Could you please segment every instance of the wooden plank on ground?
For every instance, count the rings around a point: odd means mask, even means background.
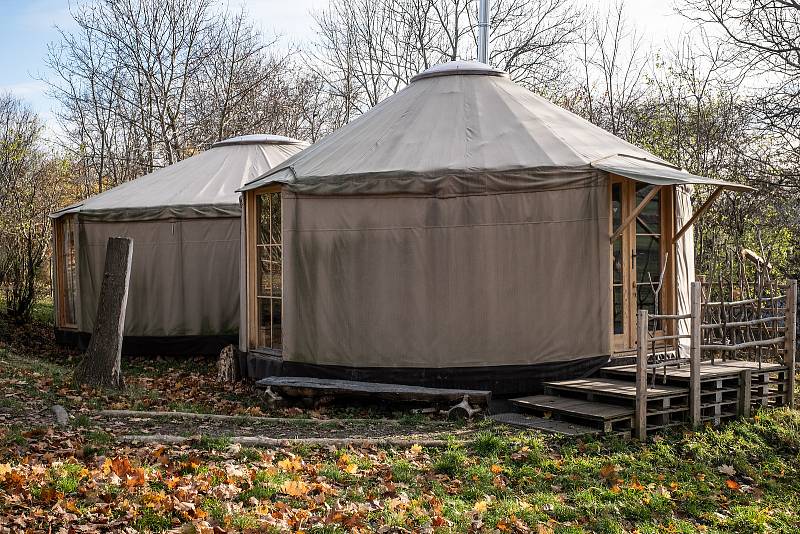
[[[560,390],[573,391],[636,400],[636,382],[606,378],[585,378],[580,379],[546,382],[545,385],[552,390]],[[680,396],[689,393],[686,388],[664,385],[648,386],[647,393],[648,399]]]
[[[553,412],[564,415],[572,415],[587,419],[591,419],[599,421],[611,421],[629,418],[633,416],[634,410],[629,407],[577,399],[547,395],[537,395],[533,396],[510,399],[511,403],[522,408]]]
[[[546,433],[567,435],[572,436],[595,435],[602,433],[599,429],[562,421],[548,419],[516,413],[502,413],[488,417],[492,420],[496,422],[513,426],[538,430]]]
[[[482,390],[453,389],[433,388],[409,385],[314,378],[308,377],[280,377],[276,376],[265,378],[256,382],[256,386],[264,388],[270,387],[274,392],[290,397],[299,397],[308,398],[337,396],[346,397],[363,397],[393,401],[428,402],[457,402],[462,400],[466,394],[469,398],[469,402],[474,405],[487,406],[491,398],[491,392]]]

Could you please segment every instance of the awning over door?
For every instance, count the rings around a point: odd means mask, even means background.
[[[600,159],[591,163],[592,167],[638,181],[660,186],[669,185],[680,185],[689,184],[710,185],[734,191],[752,191],[751,187],[741,184],[708,178],[696,175],[666,164],[643,159],[633,156],[620,154]]]

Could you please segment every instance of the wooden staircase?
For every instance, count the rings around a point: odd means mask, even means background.
[[[538,415],[542,422],[535,419],[519,421],[517,425],[553,433],[562,433],[553,427],[552,421],[560,421],[574,425],[570,435],[576,435],[578,429],[583,434],[614,433],[627,437],[631,436],[635,426],[636,382],[625,377],[619,378],[596,377],[548,382],[544,383],[544,394],[512,399],[510,401],[517,409]],[[655,429],[684,423],[688,409],[688,388],[670,385],[659,385],[648,388],[647,416],[648,428]],[[505,413],[502,418],[494,417],[499,423],[501,419],[510,419]]]
[[[605,367],[596,377],[548,382],[544,383],[544,394],[510,399],[510,403],[522,413],[509,413],[492,416],[495,421],[545,432],[575,436],[580,435],[613,434],[630,437],[635,430],[636,390],[636,367],[632,365]],[[754,408],[787,405],[789,369],[780,364],[730,360],[702,364],[700,377],[701,422],[716,425],[739,416],[749,416]],[[647,432],[651,432],[690,423],[689,410],[689,366],[685,364],[656,371],[656,378],[649,374],[647,392]]]
[[[703,302],[703,283],[694,281],[691,286],[691,312],[683,315],[650,315],[647,310],[638,310],[636,352],[632,365],[608,366],[594,377],[544,382],[544,394],[511,399],[514,408],[533,414],[528,416],[512,413],[493,416],[496,421],[545,431],[572,435],[606,433],[615,433],[645,439],[649,432],[680,425],[716,425],[735,417],[749,417],[754,407],[793,406],[795,390],[797,281],[790,279],[784,295],[773,294],[732,302]],[[680,356],[679,339],[689,342],[688,355]],[[679,333],[678,321],[688,321],[690,333]],[[773,358],[773,363],[764,361],[764,354]],[[669,321],[671,328],[663,328]]]

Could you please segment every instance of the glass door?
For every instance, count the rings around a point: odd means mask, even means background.
[[[614,235],[623,224],[627,223],[611,244],[612,252],[612,299],[613,305],[612,324],[614,352],[622,352],[635,349],[636,316],[639,309],[646,309],[652,314],[661,313],[670,307],[671,284],[667,284],[670,271],[666,269],[666,256],[662,228],[667,229],[662,223],[669,207],[665,205],[669,189],[664,188],[649,199],[634,221],[628,222],[631,216],[650,193],[654,186],[614,176],[611,181],[610,201],[611,219],[611,234]],[[662,274],[667,279],[661,284]]]

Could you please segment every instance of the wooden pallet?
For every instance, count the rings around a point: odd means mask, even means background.
[[[545,394],[560,396],[577,396],[587,401],[594,402],[598,400],[614,404],[621,404],[628,408],[634,409],[636,400],[636,385],[633,380],[606,378],[593,378],[548,382],[544,384]],[[669,385],[649,385],[648,391],[646,422],[648,428],[658,429],[685,423],[688,415],[688,388]]]
[[[570,392],[584,395],[589,401],[595,397],[605,397],[635,401],[636,397],[636,383],[631,381],[607,378],[584,378],[578,379],[557,381],[544,383],[545,394],[551,394],[555,392]],[[687,395],[689,391],[685,388],[667,385],[650,385],[647,390],[648,398],[653,400],[660,399],[679,398]]]
[[[511,403],[519,408],[542,414],[550,414],[557,419],[568,421],[572,420],[590,427],[597,427],[607,433],[615,431],[630,431],[633,421],[634,409],[629,407],[571,398],[548,395],[537,395],[522,398],[510,399]]]

